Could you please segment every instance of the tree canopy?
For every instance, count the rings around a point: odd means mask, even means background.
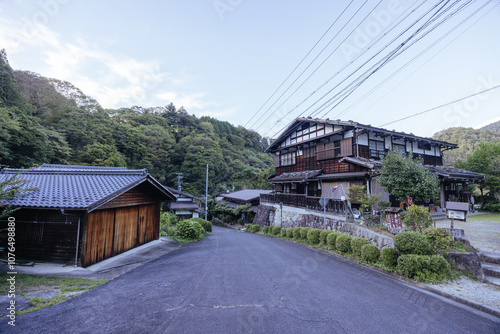
[[[419,157],[414,158],[411,151],[407,156],[391,150],[382,160],[382,166],[379,177],[377,179],[378,183],[386,188],[388,193],[395,196],[400,202],[406,202],[406,196],[410,196],[416,201],[427,200],[437,198],[439,191],[439,179],[433,174],[423,165],[423,160]]]

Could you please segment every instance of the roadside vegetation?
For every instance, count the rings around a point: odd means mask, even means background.
[[[180,244],[184,244],[201,240],[206,235],[212,231],[212,223],[200,218],[193,218],[185,220],[179,220],[179,217],[173,213],[167,212],[163,212],[160,216],[160,236],[167,236]]]
[[[107,279],[92,279],[72,277],[43,276],[38,275],[15,274],[16,284],[16,295],[24,297],[30,304],[30,308],[17,312],[16,315],[28,313],[56,304],[73,297],[107,282]],[[8,291],[8,280],[9,276],[5,273],[0,273],[0,291]]]
[[[457,277],[465,273],[453,269],[444,256],[447,251],[467,251],[464,245],[454,242],[452,237],[446,230],[429,227],[420,232],[414,231],[403,232],[394,237],[395,248],[385,247],[380,250],[366,239],[358,237],[353,237],[344,233],[329,230],[313,229],[306,227],[284,228],[277,226],[266,226],[261,229],[258,225],[248,224],[244,226],[246,232],[263,234],[271,237],[286,239],[331,251],[361,263],[372,265],[386,271],[398,274],[402,276],[426,283],[437,283]]]

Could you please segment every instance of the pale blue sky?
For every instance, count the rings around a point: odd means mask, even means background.
[[[30,1],[0,1],[0,48],[6,48],[12,68],[34,71],[48,77],[70,81],[109,109],[134,105],[163,106],[171,102],[198,116],[207,115],[239,125],[247,124],[264,135],[270,136],[291,121],[366,59],[368,53],[352,64],[299,107],[293,109],[329,78],[352,60],[356,54],[415,7],[416,12],[369,50],[377,50],[427,8],[438,1],[427,1],[417,8],[422,1],[370,0],[363,6],[364,0],[318,1],[211,0],[187,1],[104,1],[50,0]],[[477,0],[370,78],[349,97],[332,111],[318,111],[318,116],[351,120],[376,126],[410,115],[500,84],[500,8],[497,1]],[[499,118],[500,89],[409,120],[391,124],[388,128],[428,136],[439,130],[454,126],[474,127]],[[273,98],[249,124],[252,117],[346,7],[346,11],[285,86],[286,88],[337,32],[337,37],[285,97],[331,52],[338,47],[329,60],[280,108],[284,97],[268,110]],[[482,10],[363,101],[356,103],[368,92],[484,4]],[[352,17],[345,29],[340,29]],[[274,98],[283,92],[283,87]]]

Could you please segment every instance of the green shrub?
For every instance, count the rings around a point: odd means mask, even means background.
[[[327,244],[327,240],[326,240],[328,235],[332,233],[334,233],[330,230],[322,230],[320,234],[320,243],[321,245],[325,245]]]
[[[269,226],[264,226],[263,228],[263,232],[264,234],[268,234]]]
[[[413,231],[420,232],[424,231],[422,230],[431,226],[433,222],[433,220],[429,213],[427,208],[413,204],[408,207],[406,212],[402,213],[401,218],[402,216],[402,222],[405,226]]]
[[[178,216],[173,213],[169,212],[162,212],[160,216],[160,234],[161,236],[170,235],[170,234],[175,232],[175,226],[178,222],[179,220]]]
[[[244,227],[246,232],[252,232],[252,224],[245,224]]]
[[[286,228],[282,228],[280,231],[280,237],[285,238],[287,234],[288,229]]]
[[[243,225],[244,221],[243,223],[243,219],[239,218],[237,221],[238,224]]]
[[[356,237],[351,240],[351,247],[353,254],[357,257],[361,258],[361,249],[364,245],[369,244],[369,241],[367,239],[360,237]]]
[[[427,239],[424,234],[416,232],[410,231],[407,231],[400,233],[394,237],[394,244],[398,251],[402,254],[433,255],[433,250],[431,245]]]
[[[382,263],[383,264],[388,267],[393,268],[397,265],[398,254],[396,250],[394,248],[388,247],[384,247],[386,248],[383,248],[380,255],[380,259]]]
[[[335,249],[336,249],[336,241],[337,237],[341,235],[342,234],[338,232],[335,232],[328,234],[326,241],[327,241],[327,245]]]
[[[301,235],[301,227],[295,227],[293,230],[293,237],[296,239],[300,239]]]
[[[352,237],[348,235],[342,233],[336,238],[336,242],[335,246],[337,250],[343,253],[350,253],[352,252],[351,243]]]
[[[288,228],[286,232],[286,237],[290,239],[293,238],[294,228]]]
[[[176,237],[177,236],[183,239],[189,239],[198,240],[202,238],[204,234],[204,230],[200,223],[190,220],[184,220],[177,223]]]
[[[488,203],[482,206],[482,208],[483,210],[491,212],[500,212],[500,203],[495,204],[493,203]]]
[[[430,282],[434,282],[445,279],[449,274],[450,264],[440,255],[424,255],[407,254],[399,256],[397,263],[397,268],[399,273],[406,277],[412,278],[419,281]]]
[[[191,218],[190,220],[198,222],[201,224],[205,231],[206,232],[212,232],[212,223],[205,220],[201,218]]]
[[[309,229],[307,235],[307,240],[312,244],[318,244],[320,241],[320,233],[323,231],[319,229]]]
[[[253,233],[256,233],[260,231],[261,230],[260,225],[254,224],[253,227]]]
[[[361,251],[361,258],[365,261],[369,263],[374,263],[378,261],[380,254],[378,247],[374,245],[370,244],[366,244],[362,246]]]
[[[447,231],[441,228],[435,228],[431,227],[424,230],[423,232],[425,236],[429,242],[436,253],[441,252],[446,252],[450,245],[452,240],[451,234]]]
[[[300,233],[301,240],[302,239],[307,239],[307,234],[310,229],[309,227],[302,227]]]
[[[279,226],[273,226],[272,229],[272,235],[276,236],[280,235],[281,227]]]

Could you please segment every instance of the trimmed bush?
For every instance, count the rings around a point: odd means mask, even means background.
[[[333,232],[329,234],[328,235],[326,239],[328,247],[329,246],[335,249],[336,249],[336,241],[337,237],[341,235],[341,233],[337,232]]]
[[[312,244],[318,244],[320,241],[320,233],[323,231],[319,229],[309,229],[307,235],[307,240]]]
[[[276,236],[280,235],[281,227],[279,226],[273,226],[272,229],[272,235]]]
[[[419,281],[429,282],[433,282],[444,279],[448,276],[450,267],[449,263],[440,255],[424,255],[406,254],[399,257],[397,263],[397,268],[400,274],[406,277],[412,278]]]
[[[202,238],[204,234],[204,230],[200,223],[190,220],[184,220],[177,223],[176,237],[177,236],[184,239],[191,239],[198,240]]]
[[[352,237],[346,234],[342,234],[337,237],[335,246],[337,250],[343,253],[351,253],[352,251],[351,245]]]
[[[369,244],[369,242],[367,239],[360,237],[356,237],[351,240],[351,247],[353,254],[357,257],[361,258],[361,250],[364,245]]]
[[[410,231],[407,231],[400,233],[394,237],[394,244],[398,251],[402,254],[433,255],[433,250],[431,245],[427,239],[424,234],[416,232]]]
[[[252,224],[252,232],[255,233],[259,232],[260,230],[260,226],[256,224]]]
[[[201,224],[205,231],[206,232],[212,232],[212,223],[201,218],[191,218],[190,220],[198,222]]]
[[[293,238],[294,230],[294,228],[288,228],[286,231],[286,237],[289,238]]]
[[[295,227],[293,230],[293,236],[295,239],[299,239],[300,237],[301,231],[301,227]]]
[[[320,234],[320,244],[323,245],[327,244],[327,240],[326,240],[328,235],[332,233],[334,233],[330,230],[322,230]]]
[[[380,257],[381,262],[386,266],[392,268],[396,267],[397,264],[398,254],[396,250],[390,247],[384,247],[381,252]]]
[[[302,227],[300,233],[301,240],[302,239],[307,239],[307,234],[310,229],[309,227]]]
[[[252,224],[245,224],[244,227],[246,232],[252,232],[253,228]]]
[[[369,263],[374,263],[378,261],[380,254],[379,250],[377,249],[379,248],[374,245],[370,244],[364,244],[361,249],[361,258],[365,261]]]
[[[263,228],[263,232],[264,234],[268,234],[269,228],[269,226],[264,226]]]
[[[287,233],[288,228],[287,230],[287,228],[282,228],[280,231],[280,236],[283,238],[285,238]]]
[[[452,240],[451,234],[447,231],[441,228],[435,228],[431,227],[424,230],[423,232],[425,236],[431,245],[432,249],[436,252],[446,252],[450,245]]]

